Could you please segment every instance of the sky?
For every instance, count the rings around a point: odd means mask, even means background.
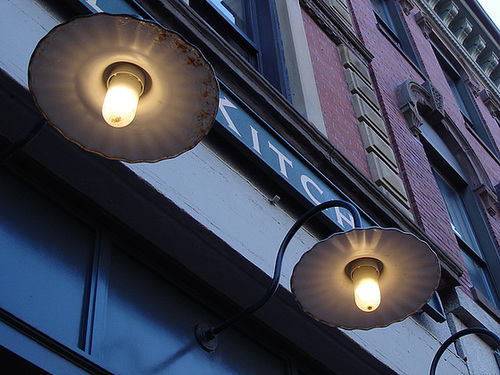
[[[486,12],[487,12],[489,16],[495,23],[500,30],[500,0],[478,0],[478,1]]]

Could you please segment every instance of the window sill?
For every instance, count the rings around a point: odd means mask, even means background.
[[[488,299],[479,291],[475,288],[471,286],[471,291],[474,299],[488,314],[498,322],[500,323],[500,310]]]

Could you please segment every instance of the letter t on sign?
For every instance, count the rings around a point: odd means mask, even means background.
[[[281,174],[288,178],[288,176],[286,167],[285,162],[291,167],[293,167],[293,165],[292,161],[285,157],[277,148],[272,145],[270,141],[268,141],[269,148],[274,151],[277,155],[279,160],[279,165]]]

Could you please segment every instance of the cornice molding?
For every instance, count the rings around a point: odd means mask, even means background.
[[[432,33],[444,38],[447,44],[451,45],[453,49],[468,66],[471,71],[480,79],[482,84],[486,87],[497,100],[500,100],[500,90],[486,74],[479,62],[475,61],[468,50],[454,34],[444,22],[438,14],[429,4],[426,0],[413,0],[421,10],[423,19],[420,19],[421,28],[424,27],[423,31],[426,36]],[[429,28],[428,22],[431,26]]]

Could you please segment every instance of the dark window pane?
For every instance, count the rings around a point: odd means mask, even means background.
[[[245,0],[209,0],[228,20],[243,31],[246,31],[248,22],[245,7]]]
[[[463,241],[480,256],[481,256],[480,246],[479,245],[474,231],[473,226],[461,197],[457,191],[436,171],[434,171],[436,181],[440,190],[454,230],[457,236]]]
[[[109,285],[101,350],[95,354],[103,358],[113,372],[123,374],[211,374],[215,375],[232,374],[285,374],[285,363],[262,347],[229,329],[221,335],[218,350],[213,354],[208,354],[199,347],[194,336],[194,325],[201,320],[220,323],[220,318],[208,316],[206,311],[187,295],[172,286],[133,259],[118,250],[114,250],[111,257],[108,281]]]
[[[372,0],[372,2],[374,10],[379,17],[389,28],[394,34],[398,33],[396,26],[393,21],[391,12],[389,6],[388,2],[385,0]]]
[[[453,229],[455,233],[462,252],[465,264],[474,287],[482,293],[487,298],[494,303],[498,305],[498,301],[494,289],[483,255],[473,224],[467,211],[467,208],[462,198],[464,192],[457,190],[438,171],[433,170],[436,180],[438,186],[444,201]]]
[[[444,69],[444,73],[455,99],[460,109],[465,116],[471,121],[471,117],[466,105],[462,92],[460,89],[460,78],[455,79],[445,70]]]
[[[462,253],[469,275],[474,286],[478,290],[487,298],[491,301],[497,304],[496,298],[492,292],[493,288],[492,283],[487,270],[484,266],[483,268],[464,251]]]
[[[408,34],[405,23],[404,23],[398,6],[394,0],[372,0],[373,9],[377,17],[378,26],[391,41],[398,46],[405,55],[418,67],[420,67],[420,63],[418,59]]]
[[[61,210],[25,185],[5,173],[1,173],[0,196],[0,301],[1,307],[48,334],[59,340],[77,346],[79,342],[80,329],[85,307],[84,299],[86,282],[92,257],[94,242],[94,233],[72,216]]]
[[[457,64],[455,67],[439,50],[435,49],[434,51],[440,65],[446,78],[455,100],[468,125],[472,128],[493,153],[498,156],[498,152],[496,147],[492,140],[490,135],[479,113],[474,100],[467,86],[463,76],[457,71]]]

